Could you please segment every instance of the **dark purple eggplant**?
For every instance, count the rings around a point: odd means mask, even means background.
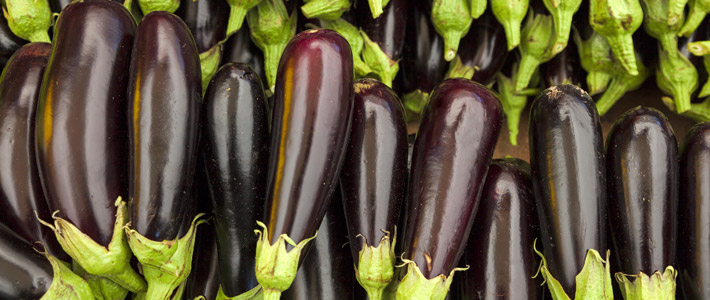
[[[507,52],[507,43],[504,29],[501,24],[497,21],[489,9],[478,19],[473,21],[469,31],[462,39],[457,53],[461,61],[461,65],[455,62],[446,77],[463,77],[468,78],[485,85],[493,81],[497,72],[501,69],[506,60]]]
[[[464,250],[475,215],[483,184],[502,125],[503,111],[499,100],[484,86],[466,79],[454,78],[443,81],[432,93],[430,101],[425,109],[414,146],[407,207],[407,217],[403,246],[403,258],[411,260],[407,276],[414,276],[412,268],[417,268],[426,279],[451,276]],[[396,293],[398,298],[420,292],[415,287],[407,291],[406,276]]]
[[[612,256],[619,261],[620,271],[626,274],[637,274],[641,272],[650,275],[657,271],[663,273],[666,266],[675,266],[675,260],[678,190],[678,146],[673,132],[665,116],[659,111],[649,108],[638,107],[628,111],[615,122],[607,138],[606,166],[608,182],[608,214],[612,243]]]
[[[390,250],[395,244],[401,205],[405,197],[407,176],[407,131],[402,104],[396,94],[384,84],[374,79],[360,79],[354,83],[355,94],[350,138],[340,178],[343,195],[345,211],[352,255],[357,272],[363,287],[377,287],[367,292],[379,294],[368,298],[380,299],[382,291],[392,278],[396,258]],[[361,250],[364,254],[367,259],[360,260]],[[375,275],[371,270],[377,270]]]
[[[247,23],[245,23],[243,30],[240,30],[228,38],[226,42],[221,64],[223,65],[232,62],[239,62],[249,65],[252,69],[261,79],[264,84],[266,84],[266,79],[263,64],[264,59],[261,50],[253,43]]]
[[[72,2],[72,0],[49,0],[49,2],[52,12],[56,13],[60,13],[64,8]]]
[[[681,149],[679,182],[678,225],[678,235],[677,253],[680,289],[685,300],[710,299],[710,287],[707,283],[710,278],[710,191],[706,188],[710,186],[710,147],[710,123],[701,123],[694,126],[685,137]]]
[[[183,297],[184,300],[192,300],[202,295],[206,299],[216,299],[220,284],[218,248],[213,224],[205,224],[198,227],[196,235],[197,239],[195,244],[193,256],[194,256],[192,270],[189,277],[186,282]],[[209,200],[205,198],[200,200]]]
[[[14,35],[8,25],[4,15],[0,14],[0,67],[4,68],[4,66],[16,50],[20,48],[20,47],[27,42]]]
[[[10,229],[2,224],[0,224],[0,298],[5,299],[40,299],[48,289],[52,282],[53,278],[53,271],[50,263],[45,256],[36,251],[33,247]]]
[[[364,42],[363,55],[363,60],[376,74],[382,82],[389,86],[391,86],[399,68],[398,63],[402,57],[402,53],[405,37],[407,22],[408,0],[390,0],[388,4],[384,8],[383,13],[378,18],[374,19],[369,11],[367,1],[359,0],[356,4],[355,14],[357,17],[357,22],[361,29],[367,37]],[[374,53],[383,53],[389,58],[389,62],[384,62],[380,59],[376,59]]]
[[[471,269],[455,277],[454,299],[484,299],[488,300],[507,299],[526,299],[533,300],[542,299],[543,290],[540,286],[541,280],[533,278],[539,266],[539,259],[532,250],[535,239],[539,239],[540,231],[531,182],[530,167],[528,163],[519,159],[496,159],[491,162],[482,192],[480,203],[464,254],[459,264],[461,266],[471,265]]]
[[[198,0],[181,0],[180,6],[176,12],[179,17],[181,17],[190,30],[200,53],[207,51],[225,38],[227,21],[229,16],[229,6],[226,0],[211,0],[206,1]]]
[[[0,154],[0,222],[7,226],[29,243],[42,241],[52,254],[66,257],[50,229],[37,221],[37,217],[46,220],[50,220],[50,212],[45,199],[36,162],[35,143],[36,110],[42,81],[51,50],[51,43],[30,43],[19,49],[11,58],[0,79],[0,128],[0,146],[3,150]]]
[[[572,84],[577,86],[582,87],[586,77],[580,64],[578,55],[578,51],[574,43],[569,43],[567,47],[546,63],[541,66],[541,71],[546,87],[568,84]]]
[[[349,241],[345,214],[340,189],[336,189],[330,202],[330,206],[318,230],[318,236],[314,241],[308,253],[303,259],[302,265],[290,288],[283,293],[282,300],[304,300],[323,299],[354,300],[355,278],[352,270],[353,260],[347,245]]]
[[[529,138],[533,185],[539,218],[544,252],[550,272],[560,283],[563,289],[569,294],[574,294],[576,288],[575,277],[582,269],[587,251],[591,249],[606,253],[606,238],[605,234],[606,218],[606,175],[604,163],[604,154],[601,124],[593,101],[586,92],[573,85],[561,85],[551,87],[542,92],[534,101],[531,108]]]
[[[262,220],[263,216],[266,188],[266,165],[268,165],[270,140],[268,117],[263,85],[261,79],[248,65],[241,63],[229,63],[221,68],[213,78],[205,98],[205,108],[203,130],[203,152],[210,189],[210,196],[214,210],[214,221],[219,247],[219,265],[222,289],[225,295],[233,297],[249,291],[257,285],[254,269],[254,258],[258,237],[253,233],[257,220]]]
[[[264,231],[257,247],[265,251],[275,247],[284,247],[286,240],[280,236],[285,235],[300,245],[295,249],[288,244],[289,258],[297,260],[289,267],[295,269],[303,248],[309,239],[314,236],[328,207],[329,200],[337,185],[337,181],[343,160],[350,127],[353,102],[353,77],[352,54],[348,43],[343,37],[331,30],[316,29],[302,32],[291,39],[282,55],[278,70],[275,89],[270,158],[264,223],[268,234]],[[280,293],[279,288],[273,286],[271,275],[275,275],[272,268],[276,252],[266,253],[257,253],[256,272],[259,283],[265,290],[265,298],[269,297],[269,292]]]

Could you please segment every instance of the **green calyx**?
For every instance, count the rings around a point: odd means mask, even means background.
[[[279,300],[282,292],[289,288],[295,278],[298,268],[302,250],[312,239],[316,238],[318,232],[312,237],[305,239],[297,244],[285,234],[281,234],[276,242],[272,246],[269,240],[268,229],[264,223],[257,221],[257,224],[264,230],[255,230],[255,233],[260,235],[256,250],[256,267],[255,265],[256,278],[263,290],[263,296],[264,300]],[[286,250],[286,243],[294,247],[290,252]]]
[[[538,273],[542,275],[549,290],[553,300],[588,299],[609,300],[613,300],[613,293],[612,282],[610,273],[609,258],[610,252],[607,250],[606,260],[603,259],[597,250],[589,249],[586,254],[584,266],[580,273],[576,277],[576,290],[573,298],[570,298],[561,285],[548,270],[546,259],[543,254],[534,247],[534,251],[540,256],[542,261]]]
[[[230,15],[228,21],[226,35],[228,37],[237,32],[242,27],[243,23],[248,11],[259,4],[263,0],[226,0],[230,6]],[[211,0],[214,1],[224,1],[222,0]]]
[[[477,68],[475,67],[468,66],[462,63],[461,57],[457,55],[454,60],[450,61],[449,68],[444,78],[465,78],[470,80],[473,76]]]
[[[260,286],[257,286],[250,290],[237,296],[231,297],[225,295],[221,286],[220,286],[215,300],[262,300],[263,296],[262,290]]]
[[[657,271],[650,276],[642,272],[635,275],[628,275],[620,272],[615,274],[616,279],[619,284],[621,292],[625,300],[664,300],[675,299],[676,289],[676,283],[677,271],[671,266],[667,266],[664,272]]]
[[[469,0],[433,0],[432,6],[431,17],[432,22],[437,32],[443,37],[444,43],[444,59],[449,62],[455,58],[461,38],[468,32],[472,23],[473,19],[470,13]]]
[[[262,51],[264,55],[264,67],[270,91],[273,91],[275,84],[277,70],[281,55],[289,41],[294,35],[296,30],[296,13],[290,16],[282,0],[264,0],[257,5],[255,9],[250,10],[247,15],[247,20],[249,24],[253,41]]]
[[[376,75],[380,81],[389,87],[392,87],[392,83],[399,69],[399,61],[394,61],[382,50],[378,44],[370,40],[366,33],[362,31],[360,31],[363,40],[362,61],[368,66],[372,73],[376,74]]]
[[[508,52],[512,50],[520,44],[520,31],[523,20],[525,18],[529,5],[529,0],[491,0],[490,3],[493,14],[503,27],[506,35]]]
[[[643,10],[638,0],[595,0],[590,2],[590,24],[594,30],[607,39],[612,51],[617,59],[628,73],[632,75],[638,75],[636,63],[632,34],[639,28],[643,20]]]
[[[72,262],[72,266],[74,273],[84,279],[89,286],[94,296],[98,300],[125,299],[128,293],[126,289],[106,278],[89,274],[84,270],[76,262]]]
[[[604,91],[617,65],[610,47],[605,38],[595,32],[586,40],[582,40],[578,32],[574,30],[574,39],[577,46],[580,62],[584,70],[588,72],[587,79],[587,83],[590,95],[594,95]]]
[[[67,254],[71,256],[78,265],[89,274],[109,279],[124,288],[135,293],[146,291],[146,282],[130,267],[131,252],[122,228],[127,222],[127,210],[125,202],[119,197],[115,203],[117,210],[112,239],[107,248],[103,246],[93,240],[68,221],[55,216],[53,225],[40,220],[40,222],[52,229],[59,243]]]
[[[580,6],[582,1],[580,0],[542,0],[548,11],[549,11],[553,18],[555,34],[554,41],[552,45],[552,54],[556,54],[564,50],[568,42],[573,16]]]
[[[313,19],[316,18],[324,20],[335,20],[340,18],[342,14],[350,9],[350,0],[306,0],[304,5],[300,8],[304,16],[309,19]]]
[[[362,59],[361,55],[364,45],[363,37],[360,31],[357,27],[342,19],[338,19],[330,21],[326,20],[322,21],[323,28],[334,30],[343,36],[350,44],[353,56],[353,66],[356,74],[360,76],[365,76],[373,72],[367,64]]]
[[[25,40],[32,42],[50,42],[48,31],[52,23],[52,13],[47,0],[5,0],[6,5],[3,9],[3,13],[12,32],[17,36]]]
[[[89,285],[81,276],[75,274],[69,269],[65,263],[48,253],[44,253],[53,268],[53,279],[47,291],[39,300],[55,300],[59,299],[68,300],[80,300],[93,299],[95,298]]]
[[[420,118],[423,111],[425,107],[428,102],[429,97],[429,93],[423,91],[418,88],[417,90],[407,93],[402,96],[402,100],[403,104],[407,111],[406,116],[407,122],[411,122],[416,120]]]
[[[710,98],[706,98],[703,102],[699,103],[695,103],[691,104],[691,108],[681,115],[691,118],[699,122],[705,122],[710,121]],[[676,106],[672,98],[666,97],[662,97],[663,102],[671,111],[675,111]]]
[[[629,74],[620,69],[613,77],[606,90],[596,103],[597,108],[600,116],[604,115],[625,93],[639,88],[650,74],[650,70],[643,64],[637,54],[638,66],[639,75],[634,76]]]
[[[421,300],[442,300],[446,299],[455,272],[467,270],[469,268],[455,268],[448,275],[441,274],[431,279],[427,279],[422,273],[414,261],[403,259],[404,263],[407,267],[406,275],[402,279],[397,288],[396,293],[396,299]]]
[[[497,90],[506,118],[507,126],[509,134],[509,141],[513,146],[517,146],[517,138],[519,131],[519,126],[521,114],[527,103],[527,95],[519,95],[515,93],[514,86],[514,78],[508,78],[501,73],[498,73],[496,81]]]
[[[672,55],[677,54],[677,39],[676,35],[683,23],[684,18],[682,13],[674,18],[679,18],[673,25],[669,25],[670,22],[669,17],[671,6],[672,5],[671,0],[641,0],[644,13],[644,20],[643,24],[644,28],[649,35],[660,41],[663,50]]]
[[[146,15],[154,11],[165,11],[173,13],[179,8],[180,2],[179,0],[138,0],[138,3],[143,14]]]
[[[688,1],[689,0],[669,0],[667,12],[667,26],[673,26],[678,25],[679,27],[683,25],[684,21],[684,17],[685,7]]]
[[[552,59],[554,55],[551,50],[551,46],[554,41],[553,32],[554,34],[554,26],[552,17],[547,15],[537,14],[531,12],[522,31],[522,38],[520,47],[521,59],[518,67],[517,74],[514,79],[516,92],[527,88],[535,71],[540,64]]]
[[[222,43],[217,44],[208,50],[204,52],[199,54],[200,62],[201,64],[202,86],[203,96],[211,80],[214,75],[219,67],[222,51]]]
[[[686,57],[679,53],[675,55],[669,55],[663,51],[659,51],[659,65],[656,72],[656,82],[660,89],[666,93],[672,95],[676,106],[676,110],[680,115],[690,109],[691,105],[690,99],[692,94],[698,86],[698,75],[697,71],[691,62]]]
[[[678,33],[679,36],[690,36],[697,28],[702,22],[708,12],[710,12],[710,0],[689,0],[689,9],[688,16],[685,22],[681,28]]]
[[[373,19],[375,19],[379,17],[383,12],[384,7],[388,4],[389,0],[368,0],[368,2]]]
[[[487,7],[487,0],[470,0],[469,4],[470,8],[470,14],[473,19],[478,19],[485,11]]]
[[[152,241],[142,235],[136,231],[125,225],[125,231],[128,238],[128,244],[141,265],[143,273],[148,283],[145,299],[152,300],[166,300],[171,299],[177,289],[182,285],[189,275],[191,270],[196,230],[199,225],[206,222],[202,217],[205,214],[198,214],[193,220],[191,225],[186,234],[181,238],[170,241]]]
[[[355,271],[357,282],[366,290],[369,300],[382,300],[384,291],[392,280],[394,275],[394,267],[396,259],[394,251],[396,240],[396,232],[390,243],[390,233],[385,231],[385,236],[382,237],[377,247],[369,246],[365,240],[362,248],[359,253],[359,264],[355,267]]]

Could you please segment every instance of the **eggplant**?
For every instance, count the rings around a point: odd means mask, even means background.
[[[468,265],[473,267],[455,278],[454,299],[525,299],[534,300],[543,299],[539,279],[532,278],[539,266],[539,259],[532,250],[535,239],[539,239],[540,231],[531,182],[530,165],[521,159],[507,158],[509,159],[494,159],[490,165],[483,188],[479,206],[464,254],[459,265],[464,266]]]
[[[707,188],[710,184],[710,166],[707,162],[710,157],[710,123],[701,123],[692,127],[685,137],[682,144],[679,166],[678,230],[677,259],[679,274],[678,279],[682,296],[688,300],[710,299],[710,285],[706,284],[710,275],[710,222],[710,192]]]
[[[495,75],[502,67],[506,59],[507,53],[505,32],[502,26],[497,21],[491,12],[487,11],[478,19],[473,22],[469,31],[461,42],[458,53],[459,58],[453,62],[447,74],[447,78],[454,77],[462,77],[467,78],[485,85],[490,83],[495,79]]]
[[[127,222],[125,203],[116,199],[127,194],[127,150],[128,145],[126,119],[128,105],[126,92],[128,83],[130,53],[135,31],[135,23],[129,12],[119,3],[108,1],[73,2],[63,10],[56,23],[52,51],[43,79],[37,110],[35,135],[37,162],[43,189],[50,211],[58,211],[54,221],[55,234],[63,248],[85,272],[101,277],[96,279],[113,286],[113,294],[105,297],[118,297],[126,293],[122,288],[135,292],[145,291],[145,283],[129,264],[131,253],[126,246],[122,228]]]
[[[50,263],[45,256],[33,249],[32,245],[28,243],[22,238],[14,233],[10,228],[0,223],[0,298],[5,299],[39,299],[46,293],[53,280],[53,271]]]
[[[264,229],[257,244],[256,278],[264,290],[264,299],[277,299],[282,291],[288,288],[295,275],[303,248],[316,232],[328,207],[329,200],[337,185],[337,179],[344,157],[350,127],[353,103],[353,78],[352,53],[346,40],[333,30],[315,29],[299,33],[287,45],[279,65],[274,96],[274,107],[272,123],[271,150],[269,163],[264,223],[260,224]],[[286,237],[292,241],[286,247]]]
[[[354,297],[355,283],[355,277],[352,271],[353,259],[346,245],[349,241],[345,215],[340,189],[336,189],[330,202],[330,206],[318,230],[318,236],[313,242],[311,248],[303,259],[302,265],[291,287],[283,294],[282,299],[289,300],[334,299],[345,300],[364,299]]]
[[[45,199],[36,163],[35,146],[35,127],[36,113],[42,80],[51,50],[51,43],[30,43],[19,49],[11,58],[0,79],[0,124],[5,130],[0,131],[0,146],[3,150],[0,159],[0,222],[7,226],[29,243],[42,241],[51,253],[58,256],[66,257],[49,228],[37,222],[37,217],[45,220],[50,219],[50,212]]]
[[[0,13],[0,67],[4,68],[4,67],[7,62],[17,49],[18,49],[27,42],[14,35],[8,26],[7,21],[4,16]]]
[[[202,296],[206,299],[216,299],[220,285],[218,248],[213,226],[210,224],[206,224],[199,227],[196,234],[197,240],[195,244],[193,256],[201,260],[193,260],[192,272],[186,281],[183,299],[190,300]]]
[[[567,84],[572,84],[583,88],[583,85],[585,76],[582,68],[581,67],[577,49],[574,44],[570,44],[563,50],[559,53],[551,60],[541,66],[543,76],[546,87]]]
[[[224,46],[224,54],[222,58],[221,66],[233,62],[239,62],[249,65],[252,69],[261,79],[264,85],[267,83],[263,67],[264,60],[262,52],[252,41],[249,29],[246,23],[244,30],[240,30],[228,38]]]
[[[393,249],[396,243],[398,223],[401,205],[405,196],[407,175],[407,131],[402,104],[396,94],[384,84],[374,79],[360,79],[354,85],[355,95],[352,122],[346,156],[340,176],[348,233],[351,238],[350,245],[357,276],[362,286],[366,289],[371,300],[382,298],[383,291],[392,279],[396,258]]]
[[[500,102],[493,93],[484,86],[466,79],[452,78],[442,82],[433,90],[429,103],[425,109],[414,146],[406,212],[407,220],[403,245],[403,258],[408,265],[406,273],[397,290],[397,298],[421,294],[428,298],[444,299],[456,267],[465,247],[474,219],[483,184],[502,125],[503,112]],[[426,281],[427,285],[412,284],[413,280],[436,279]]]
[[[377,76],[380,81],[391,87],[394,80],[399,69],[399,61],[402,57],[402,53],[407,25],[408,0],[390,0],[384,8],[382,15],[374,19],[370,13],[368,7],[364,0],[360,0],[357,4],[355,13],[357,17],[357,22],[363,32],[364,42],[364,46],[362,56],[363,60],[372,70]]]
[[[148,283],[147,299],[168,295],[185,280],[190,271],[195,227],[201,222],[188,213],[194,199],[191,194],[198,153],[202,99],[200,64],[196,45],[186,25],[175,15],[162,11],[156,11],[146,15],[138,27],[132,53],[128,94],[131,100],[128,113],[129,157],[130,168],[129,179],[129,195],[132,202],[132,228],[125,230],[130,247],[141,264]],[[167,262],[179,271],[165,271],[160,267]],[[162,249],[161,255],[155,255],[155,249]],[[167,251],[175,245],[179,246],[177,250]]]
[[[666,117],[660,111],[650,108],[638,107],[625,112],[614,124],[607,138],[606,159],[606,167],[608,182],[608,220],[611,234],[613,259],[618,260],[620,271],[626,275],[644,275],[651,276],[652,283],[659,281],[675,280],[676,233],[678,196],[678,147],[674,134]],[[625,276],[617,275],[617,279],[622,286],[622,292],[626,294],[636,289]],[[675,294],[675,283],[671,290],[660,288],[651,291],[659,295]],[[663,286],[662,281],[652,286]],[[673,275],[668,279],[666,271]],[[626,295],[625,299],[634,299]]]
[[[543,248],[546,259],[546,270],[559,281],[562,289],[569,295],[575,293],[576,289],[575,277],[582,269],[585,262],[585,252],[596,252],[595,256],[588,253],[587,260],[592,256],[598,258],[597,263],[602,261],[597,251],[606,251],[606,177],[601,124],[593,101],[586,92],[573,85],[562,85],[551,87],[543,91],[534,101],[531,108],[529,133],[532,180],[540,223]],[[607,284],[611,289],[611,278],[607,274],[601,278],[592,278],[596,284]]]
[[[270,141],[268,115],[262,80],[248,65],[241,63],[229,63],[221,68],[214,77],[206,95],[203,128],[203,153],[209,185],[211,203],[214,208],[214,222],[218,243],[220,280],[223,293],[227,296],[234,297],[250,290],[257,286],[253,259],[258,238],[254,233],[256,221],[263,220],[267,174],[264,166],[268,165]]]

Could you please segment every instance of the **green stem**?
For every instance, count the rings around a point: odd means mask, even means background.
[[[487,7],[487,0],[470,0],[470,7],[471,15],[474,19],[478,19],[485,11]]]
[[[50,43],[51,41],[47,31],[35,31],[30,37],[29,41],[32,42],[37,42]]]
[[[618,80],[612,80],[604,93],[597,102],[596,105],[600,116],[602,116],[627,92],[625,85]]]
[[[263,296],[263,300],[280,300],[280,299],[282,292],[277,290],[268,289],[264,289]]]
[[[449,69],[446,74],[444,78],[465,78],[471,80],[475,72],[475,69],[462,63],[461,57],[457,55],[455,59],[449,63]]]
[[[382,0],[368,0],[370,9],[373,19],[378,18],[383,12],[383,7]]]
[[[273,45],[265,45],[264,50],[263,48],[265,74],[267,78],[267,82],[269,86],[269,88],[273,93],[274,89],[278,66],[281,56],[287,44],[275,44]]]
[[[710,54],[710,41],[698,41],[696,42],[692,42],[687,45],[688,49],[688,51],[697,56],[705,56]]]
[[[663,49],[663,50],[672,55],[676,55],[678,52],[676,51],[678,48],[677,38],[674,32],[669,32],[671,33],[664,33],[660,35],[658,39],[660,42]]]
[[[317,18],[323,20],[335,20],[339,19],[344,12],[348,10],[350,4],[349,0],[311,0],[305,4],[301,7],[301,11],[306,18],[311,19]]]
[[[683,16],[686,4],[687,4],[688,0],[669,0],[668,6],[668,10],[667,25],[670,26],[675,26],[678,22],[683,20]]]
[[[600,71],[593,71],[588,73],[587,78],[587,83],[589,90],[589,95],[595,95],[602,92],[606,90],[608,84],[611,78],[611,77],[608,73]]]
[[[553,20],[555,29],[555,37],[554,42],[552,46],[552,53],[555,54],[559,53],[565,49],[567,45],[570,33],[571,27],[572,19],[574,12],[571,13],[564,11],[552,16]]]
[[[618,35],[605,36],[608,41],[614,55],[621,64],[624,69],[631,75],[634,76],[638,75],[638,71],[636,63],[633,40],[631,34],[622,33]]]
[[[688,37],[694,32],[701,23],[705,17],[707,11],[698,4],[694,5],[691,5],[688,16],[685,22],[678,33],[678,36],[684,36]],[[694,3],[699,1],[697,0]]]
[[[517,75],[514,79],[514,85],[515,91],[519,91],[523,90],[528,87],[530,81],[533,75],[540,63],[540,60],[535,57],[531,55],[522,54],[521,60],[518,68]]]
[[[456,56],[460,42],[463,35],[462,32],[453,30],[447,30],[442,36],[444,40],[444,58],[447,62],[453,60]]]
[[[248,11],[243,6],[237,5],[230,5],[230,15],[228,21],[226,35],[230,36],[240,30],[243,25],[244,20]],[[208,0],[211,1],[223,1],[221,0]]]
[[[513,20],[507,20],[501,24],[503,25],[507,41],[507,47],[508,51],[512,51],[515,48],[520,44],[520,40],[521,22],[517,22]]]

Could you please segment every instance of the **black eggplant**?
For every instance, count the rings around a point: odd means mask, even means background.
[[[535,239],[539,239],[540,231],[532,188],[530,169],[529,164],[522,159],[496,159],[491,162],[482,192],[480,203],[464,254],[459,264],[461,266],[471,266],[470,270],[464,272],[455,278],[454,299],[479,299],[483,300],[512,299],[524,299],[533,300],[542,299],[542,290],[539,279],[533,278],[539,265],[539,259],[532,250]]]
[[[365,0],[359,0],[356,6],[355,14],[357,17],[357,22],[363,32],[364,44],[362,55],[363,60],[377,76],[380,80],[388,86],[392,86],[392,83],[399,69],[399,61],[402,57],[402,53],[407,25],[407,20],[408,0],[391,0],[384,8],[382,15],[374,19]],[[381,59],[383,54],[387,59]]]
[[[227,39],[225,43],[224,53],[221,64],[224,65],[231,62],[239,62],[249,65],[252,69],[261,79],[264,84],[266,84],[266,79],[263,65],[264,61],[263,54],[259,48],[252,42],[248,24],[245,24],[243,30],[238,31]]]
[[[444,81],[436,87],[425,110],[414,146],[410,179],[403,250],[403,258],[408,265],[406,273],[397,290],[397,298],[421,294],[431,298],[444,299],[448,286],[464,249],[475,215],[483,184],[502,125],[503,111],[499,100],[484,86],[466,79],[452,78]],[[423,284],[412,283],[418,280],[434,278]]]
[[[577,86],[582,87],[586,76],[585,75],[579,61],[578,51],[575,44],[573,43],[567,45],[567,47],[546,63],[541,66],[541,71],[546,87],[568,84],[572,84]]]
[[[264,299],[276,299],[288,286],[279,282],[289,282],[295,275],[302,250],[316,232],[328,207],[329,200],[336,187],[348,139],[353,103],[353,78],[352,53],[346,40],[334,31],[321,29],[305,31],[295,36],[286,47],[279,65],[275,89],[271,144],[265,212],[262,236],[257,244],[256,277],[265,292]],[[286,237],[292,241],[286,247]]]
[[[55,235],[64,249],[83,270],[91,274],[111,279],[103,280],[105,284],[117,284],[133,292],[145,291],[145,283],[129,265],[131,254],[124,242],[125,238],[121,229],[126,223],[125,203],[116,199],[127,194],[127,150],[128,144],[126,118],[128,105],[126,91],[128,85],[130,53],[135,31],[135,23],[129,12],[119,3],[108,1],[73,2],[63,10],[56,23],[52,51],[44,76],[37,110],[36,137],[37,162],[46,199],[51,211],[59,211],[55,220]],[[118,297],[120,289],[114,288],[115,294],[106,297]],[[111,262],[106,265],[100,262]]]
[[[198,227],[196,234],[197,239],[195,243],[193,256],[195,257],[192,262],[193,264],[190,275],[185,282],[185,288],[183,296],[183,300],[192,300],[202,295],[206,299],[216,299],[220,285],[218,247],[213,224],[205,224]],[[208,200],[204,197],[203,201]]]
[[[190,271],[195,228],[199,222],[187,210],[194,205],[191,193],[196,165],[202,101],[201,74],[197,48],[187,26],[175,15],[162,11],[155,11],[145,16],[137,30],[130,64],[128,125],[129,145],[129,193],[132,204],[132,216],[131,229],[126,230],[129,244],[142,266],[148,284],[147,299],[168,295],[185,280]],[[160,267],[167,262],[175,271],[165,271]],[[155,256],[156,248],[161,249],[162,255]],[[177,245],[177,250],[168,250]]]
[[[203,126],[203,152],[214,215],[214,222],[219,248],[219,265],[222,291],[227,296],[234,297],[250,290],[257,286],[254,270],[254,258],[258,237],[254,233],[256,222],[263,220],[263,215],[266,190],[266,166],[268,162],[270,145],[268,115],[262,82],[258,75],[247,65],[242,63],[229,63],[221,68],[213,78],[205,98],[205,108]]]
[[[340,177],[349,236],[352,237],[350,244],[352,256],[360,283],[368,292],[370,300],[381,299],[384,289],[392,279],[396,257],[393,250],[397,236],[397,224],[399,220],[400,208],[405,196],[407,175],[407,131],[402,104],[396,94],[384,84],[374,79],[361,79],[355,82],[354,89],[355,93],[352,122],[347,151]]]
[[[17,235],[9,228],[0,223],[0,298],[5,299],[40,299],[49,288],[53,280],[53,271],[50,263],[45,256],[36,251],[32,246]]]
[[[678,235],[677,254],[679,275],[678,279],[684,299],[691,300],[710,299],[710,287],[707,283],[710,278],[710,225],[710,192],[707,188],[710,184],[710,123],[701,123],[694,126],[685,137],[681,149],[679,172]]]
[[[551,87],[543,91],[534,101],[531,108],[529,136],[532,178],[540,224],[543,248],[547,262],[545,269],[558,280],[561,287],[568,295],[574,295],[576,290],[575,276],[581,271],[585,261],[585,254],[590,250],[606,252],[606,177],[601,124],[593,101],[586,92],[573,85],[562,85]],[[611,289],[611,280],[609,276],[602,278],[593,278],[597,284],[607,283]],[[597,251],[596,259],[602,260]]]
[[[282,300],[304,300],[323,299],[354,300],[355,278],[352,270],[353,260],[347,245],[349,241],[345,215],[340,189],[336,189],[330,202],[330,206],[318,230],[318,236],[314,241],[308,253],[303,259],[302,265],[290,288],[283,293]]]
[[[20,48],[20,47],[27,42],[25,41],[14,35],[14,34],[9,27],[5,18],[1,13],[0,15],[0,67],[4,68],[5,65],[10,58],[16,50]]]

